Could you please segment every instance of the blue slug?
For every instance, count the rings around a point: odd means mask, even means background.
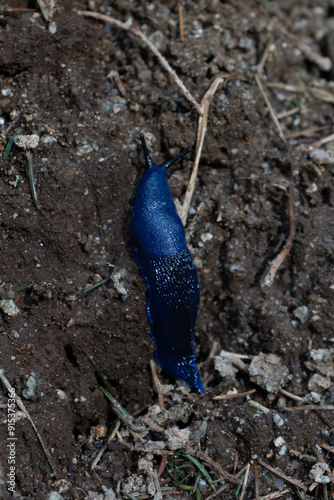
[[[167,179],[167,168],[188,152],[191,148],[175,157],[162,165],[155,165],[149,155],[143,133],[141,139],[147,168],[139,186],[130,223],[131,238],[139,268],[145,280],[149,295],[147,306],[147,316],[152,327],[151,335],[157,347],[155,355],[157,361],[165,372],[172,378],[185,381],[193,391],[204,392],[203,383],[197,366],[193,343],[193,334],[198,310],[200,295],[199,283],[195,265],[186,244],[185,233],[181,220],[177,213]]]

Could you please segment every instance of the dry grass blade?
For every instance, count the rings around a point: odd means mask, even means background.
[[[20,397],[15,393],[15,398],[17,405],[24,414],[32,426],[42,447],[45,454],[51,467],[53,474],[57,477],[57,472],[55,464],[52,457],[43,440],[35,424],[30,415],[26,409]],[[5,387],[12,393],[15,392],[13,388],[10,384],[4,373],[4,369],[0,369],[0,378]]]
[[[243,500],[246,492],[246,488],[248,483],[249,472],[250,468],[250,464],[248,462],[246,469],[245,474],[241,491],[241,494],[239,500]]]
[[[158,59],[160,63],[164,68],[170,75],[173,80],[178,86],[181,90],[189,102],[196,108],[197,111],[201,116],[202,112],[201,107],[199,104],[191,94],[173,69],[171,67],[168,62],[160,52],[154,45],[139,29],[130,27],[124,23],[110,16],[103,15],[96,12],[84,11],[78,11],[78,14],[81,15],[94,18],[116,26],[129,32],[141,39],[149,48],[155,55]]]
[[[119,429],[120,425],[120,420],[118,420],[114,428],[107,441],[102,448],[96,457],[91,467],[91,470],[94,470],[100,459],[104,453],[109,443],[110,443],[117,433]]]
[[[264,90],[259,76],[257,73],[254,77],[255,81],[258,86],[261,93],[265,101],[273,121],[276,126],[277,129],[280,137],[283,142],[286,142],[281,126],[278,119]]]
[[[196,146],[196,153],[194,165],[190,179],[185,196],[185,197],[181,212],[181,220],[185,226],[191,201],[195,186],[202,149],[207,128],[208,114],[211,101],[220,84],[225,80],[219,75],[213,82],[208,90],[203,97],[200,108],[201,110],[198,122],[198,126]]]
[[[281,251],[274,260],[264,280],[264,285],[269,287],[272,285],[277,271],[287,256],[291,249],[294,237],[295,231],[295,222],[294,203],[293,186],[290,182],[288,193],[288,211],[290,228],[289,229],[289,234],[286,242]]]

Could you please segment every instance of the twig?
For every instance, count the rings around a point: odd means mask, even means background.
[[[281,83],[283,82],[267,82],[266,84],[267,88],[277,89],[282,90],[287,92],[298,93],[305,93],[306,89],[305,85],[303,84],[296,85]]]
[[[299,402],[304,402],[304,398],[301,397],[293,394],[290,392],[289,392],[282,388],[281,389],[280,387],[279,392],[287,397],[288,397],[293,400]]]
[[[82,11],[78,11],[78,14],[81,15],[94,18],[116,26],[129,32],[141,39],[145,43],[158,59],[160,63],[164,68],[170,75],[173,80],[179,87],[182,92],[186,98],[195,108],[200,115],[202,115],[202,110],[199,104],[191,94],[176,73],[169,64],[166,59],[154,45],[139,29],[131,27],[112,17],[101,14],[96,12]]]
[[[246,489],[248,481],[249,472],[250,468],[250,463],[248,463],[246,469],[244,478],[243,483],[239,500],[243,500],[244,496],[245,496]]]
[[[121,423],[120,420],[118,420],[114,428],[107,441],[102,448],[96,457],[91,467],[91,470],[94,470],[100,459],[104,453],[108,445],[112,440],[115,436],[118,431],[119,428]]]
[[[228,484],[223,486],[222,487],[210,495],[211,496],[206,497],[206,500],[211,500],[219,495],[222,491],[226,490],[229,486]],[[245,471],[247,466],[245,466],[234,476],[237,478],[239,478]],[[217,482],[217,481],[213,481],[214,483]],[[221,481],[221,479],[217,480],[220,481]],[[241,482],[240,483],[241,485]]]
[[[305,491],[307,491],[307,487],[302,483],[298,480],[296,480],[282,473],[264,462],[262,460],[258,459],[258,464],[270,471],[287,482],[296,486],[301,489]]]
[[[249,400],[248,403],[251,406],[261,411],[265,414],[270,414],[271,412],[272,411],[259,403],[253,400]]]
[[[333,411],[334,409],[334,405],[320,405],[322,406],[310,404],[308,405],[299,406],[289,407],[284,408],[289,411],[305,411],[309,410],[324,411]]]
[[[272,43],[273,43],[274,38],[272,33],[270,33],[268,41],[262,56],[260,62],[257,67],[257,74],[260,75],[261,75],[262,71],[268,57]]]
[[[311,137],[309,138],[316,136],[316,132],[318,132],[327,128],[328,128],[327,124],[326,126],[316,127],[310,127],[310,128],[289,134],[286,134],[285,137],[287,139],[292,139],[302,137]]]
[[[272,493],[265,496],[259,497],[260,500],[275,500],[289,493],[291,496],[291,490],[289,489],[285,489],[285,490],[274,492],[276,493]]]
[[[166,432],[164,428],[163,428],[157,424],[151,421],[148,417],[145,417],[141,419],[146,425],[156,432],[158,432],[163,434]]]
[[[296,107],[291,109],[277,114],[277,119],[280,120],[294,115],[298,113],[300,113],[301,109],[298,107]],[[286,135],[285,137],[287,138]]]
[[[293,184],[289,182],[288,195],[288,210],[289,222],[290,226],[289,233],[287,240],[285,244],[280,252],[274,260],[267,274],[264,279],[264,285],[269,287],[272,285],[277,271],[291,250],[292,244],[294,238],[295,230],[295,220],[294,205]]]
[[[164,408],[164,399],[163,397],[161,384],[157,375],[156,366],[155,362],[152,360],[151,359],[150,364],[153,380],[153,382],[158,395],[158,401],[160,408]]]
[[[24,8],[10,8],[6,11],[9,12],[36,12],[36,9]]]
[[[183,18],[182,5],[180,0],[178,3],[178,8],[179,26],[179,37],[182,42],[184,39],[184,27]]]
[[[207,128],[208,114],[211,101],[219,85],[224,81],[222,77],[218,76],[213,82],[205,94],[201,102],[199,115],[198,125],[196,147],[196,153],[194,165],[185,196],[181,212],[181,219],[184,226],[186,223],[187,217],[194,189],[198,171],[199,162],[201,155],[204,140]]]
[[[272,119],[278,131],[279,135],[281,139],[284,143],[286,142],[281,126],[278,119],[264,90],[259,76],[260,75],[256,74],[254,76],[255,81],[258,86],[261,93],[265,101]]]
[[[221,476],[225,479],[229,480],[230,482],[238,484],[242,484],[240,480],[237,477],[230,474],[223,470],[221,466],[216,462],[215,462],[207,455],[203,452],[199,450],[195,450],[191,448],[187,447],[186,449],[186,453],[187,453],[201,459],[209,465],[214,469],[218,471]]]
[[[332,62],[330,58],[321,56],[321,55],[313,50],[307,45],[299,40],[296,36],[291,34],[284,28],[280,26],[281,33],[288,37],[304,54],[307,59],[314,63],[323,71],[330,71],[332,67]]]
[[[260,496],[259,495],[259,477],[258,470],[258,466],[255,462],[254,467],[254,472],[255,490],[255,500],[259,500]]]
[[[157,492],[160,493],[161,493],[161,486],[159,480],[158,473],[156,469],[154,469],[154,480],[156,487]]]
[[[113,72],[113,76],[118,89],[123,97],[128,100],[129,98],[125,87],[121,79],[118,71],[116,70],[118,69],[114,69]]]
[[[240,354],[222,350],[219,355],[219,356],[230,359],[237,359],[241,360],[245,359],[247,360],[251,360],[251,357],[248,355]]]
[[[247,392],[239,393],[237,393],[225,394],[213,397],[212,399],[215,400],[228,400],[238,398],[245,397],[252,394],[256,392],[256,389],[254,389]]]
[[[31,151],[27,151],[28,167],[28,174],[31,191],[32,199],[37,209],[39,206],[36,187],[36,182],[34,174],[32,158],[32,154]]]
[[[17,405],[24,414],[31,424],[43,449],[44,452],[51,467],[53,474],[57,477],[57,472],[55,464],[52,457],[41,436],[38,431],[36,426],[30,415],[26,409],[23,403],[21,398],[19,397],[14,389],[10,384],[4,373],[4,369],[0,369],[0,378],[2,382],[10,393],[15,394],[15,398]]]
[[[319,147],[325,144],[327,144],[334,141],[334,134],[332,134],[318,141],[311,144],[311,146],[315,147]]]
[[[161,474],[163,473],[167,463],[167,456],[163,456],[161,459],[161,461],[158,472],[159,475],[163,475]]]
[[[334,446],[331,446],[326,443],[321,443],[320,446],[328,451],[332,453],[334,453]]]
[[[121,405],[114,397],[111,393],[104,388],[105,387],[99,386],[101,391],[107,398],[111,403],[112,407],[114,411],[122,422],[126,424],[133,432],[137,433],[141,433],[147,430],[145,427],[139,427],[134,424],[133,418]]]

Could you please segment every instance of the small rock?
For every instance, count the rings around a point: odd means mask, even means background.
[[[168,440],[167,445],[170,450],[174,451],[181,448],[184,448],[188,442],[190,438],[190,433],[189,429],[185,428],[186,429],[179,429],[179,428],[175,426],[166,430],[166,436]]]
[[[325,389],[326,391],[330,386],[331,388],[331,379],[328,377],[323,376],[318,374],[315,374],[309,379],[308,384],[308,390],[314,392],[318,392],[320,389],[320,392]]]
[[[219,356],[215,356],[214,359],[214,364],[215,368],[223,378],[226,377],[230,377],[234,378],[236,374],[239,370],[234,366],[233,365],[231,360],[226,358],[223,358]]]
[[[284,443],[285,445],[285,441],[283,437],[281,436],[280,436],[275,439],[274,440],[274,445],[277,447],[281,447]]]
[[[7,315],[12,317],[20,313],[20,310],[16,305],[14,301],[10,299],[9,300],[5,299],[2,299],[4,300],[0,300],[0,307],[3,311]]]
[[[328,465],[323,463],[316,463],[312,468],[309,474],[310,478],[317,483],[326,484],[330,482],[330,478],[329,477],[324,475],[326,472],[330,472],[330,469]]]
[[[39,137],[36,133],[31,135],[19,135],[14,138],[14,141],[17,146],[20,147],[24,149],[33,149],[37,147],[39,143]]]
[[[26,388],[22,391],[22,397],[26,399],[30,399],[34,397],[35,393],[35,390],[37,386],[37,381],[35,377],[31,375],[28,379],[26,384]]]
[[[330,164],[334,163],[334,156],[324,149],[314,149],[314,150],[310,152],[310,156],[315,162],[316,163],[321,165],[324,164]]]
[[[49,492],[46,498],[46,500],[64,500],[64,497],[57,492],[56,491],[53,491]]]
[[[294,316],[299,320],[301,324],[303,324],[307,321],[308,317],[308,307],[306,306],[300,306],[293,311]]]
[[[275,414],[273,418],[273,420],[276,426],[280,427],[284,425],[284,422],[282,418],[277,414]]]
[[[52,22],[51,22],[48,29],[49,29],[50,34],[55,34],[57,31],[57,26],[55,21],[54,21]]]
[[[249,370],[251,380],[264,389],[269,393],[276,394],[282,386],[283,387],[289,378],[289,372],[287,368],[283,363],[281,358],[274,354],[267,355],[262,353],[254,357],[250,365]]]

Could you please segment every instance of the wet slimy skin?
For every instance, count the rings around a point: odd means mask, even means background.
[[[181,220],[177,213],[167,179],[167,168],[190,150],[185,151],[162,165],[157,166],[150,159],[143,133],[141,139],[147,168],[139,186],[130,225],[131,238],[135,251],[137,263],[145,280],[149,295],[147,306],[147,316],[152,327],[151,335],[157,347],[155,355],[157,361],[165,372],[174,379],[184,380],[194,392],[204,392],[203,383],[197,366],[193,343],[193,334],[199,305],[200,291],[196,267],[186,244],[185,233]]]

